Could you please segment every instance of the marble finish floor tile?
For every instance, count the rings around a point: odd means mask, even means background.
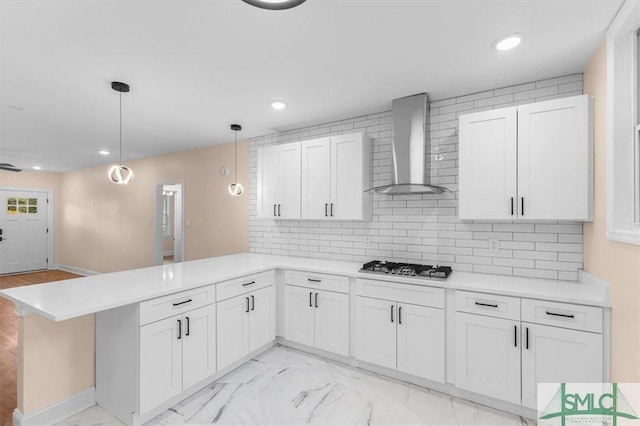
[[[198,425],[205,424],[232,425],[299,425],[306,424],[329,425],[484,425],[526,426],[535,425],[533,421],[423,388],[391,379],[281,346],[277,346],[198,392],[149,422],[146,426]],[[112,426],[119,423],[91,423],[76,421],[71,418],[59,426],[104,425]]]

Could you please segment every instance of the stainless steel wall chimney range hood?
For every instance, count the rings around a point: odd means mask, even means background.
[[[426,156],[430,155],[429,114],[428,95],[425,93],[415,95],[393,100],[392,107],[392,184],[369,189],[380,194],[395,194],[440,193],[444,191],[450,191],[446,188],[430,184],[430,171],[427,165]]]

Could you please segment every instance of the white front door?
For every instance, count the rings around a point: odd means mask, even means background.
[[[48,217],[47,192],[41,191],[26,191],[0,190],[0,228],[1,232],[0,251],[0,274],[4,274],[47,269],[48,263],[48,238],[47,227]]]

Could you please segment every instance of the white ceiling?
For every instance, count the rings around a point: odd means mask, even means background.
[[[47,171],[65,171],[117,162],[118,130],[118,94],[109,87],[113,79],[131,84],[131,92],[123,95],[124,160],[174,152],[233,141],[229,123],[242,123],[241,139],[391,109],[391,99],[427,91],[433,100],[582,71],[623,0],[515,0],[497,1],[463,0],[309,0],[298,8],[282,11],[259,10],[238,0],[162,1],[2,1],[0,12],[0,161],[26,168],[38,163]],[[512,52],[497,52],[490,47],[497,38],[516,31],[525,35],[522,45]],[[290,106],[281,112],[270,109],[271,99],[284,99]],[[114,154],[109,159],[96,154],[99,148],[109,148]]]

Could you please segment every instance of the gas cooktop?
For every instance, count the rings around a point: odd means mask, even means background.
[[[379,261],[375,260],[364,264],[360,271],[361,272],[373,273],[382,275],[386,274],[391,275],[432,279],[445,279],[450,275],[452,271],[451,267],[445,266],[438,266],[403,263],[398,263],[386,261]]]

